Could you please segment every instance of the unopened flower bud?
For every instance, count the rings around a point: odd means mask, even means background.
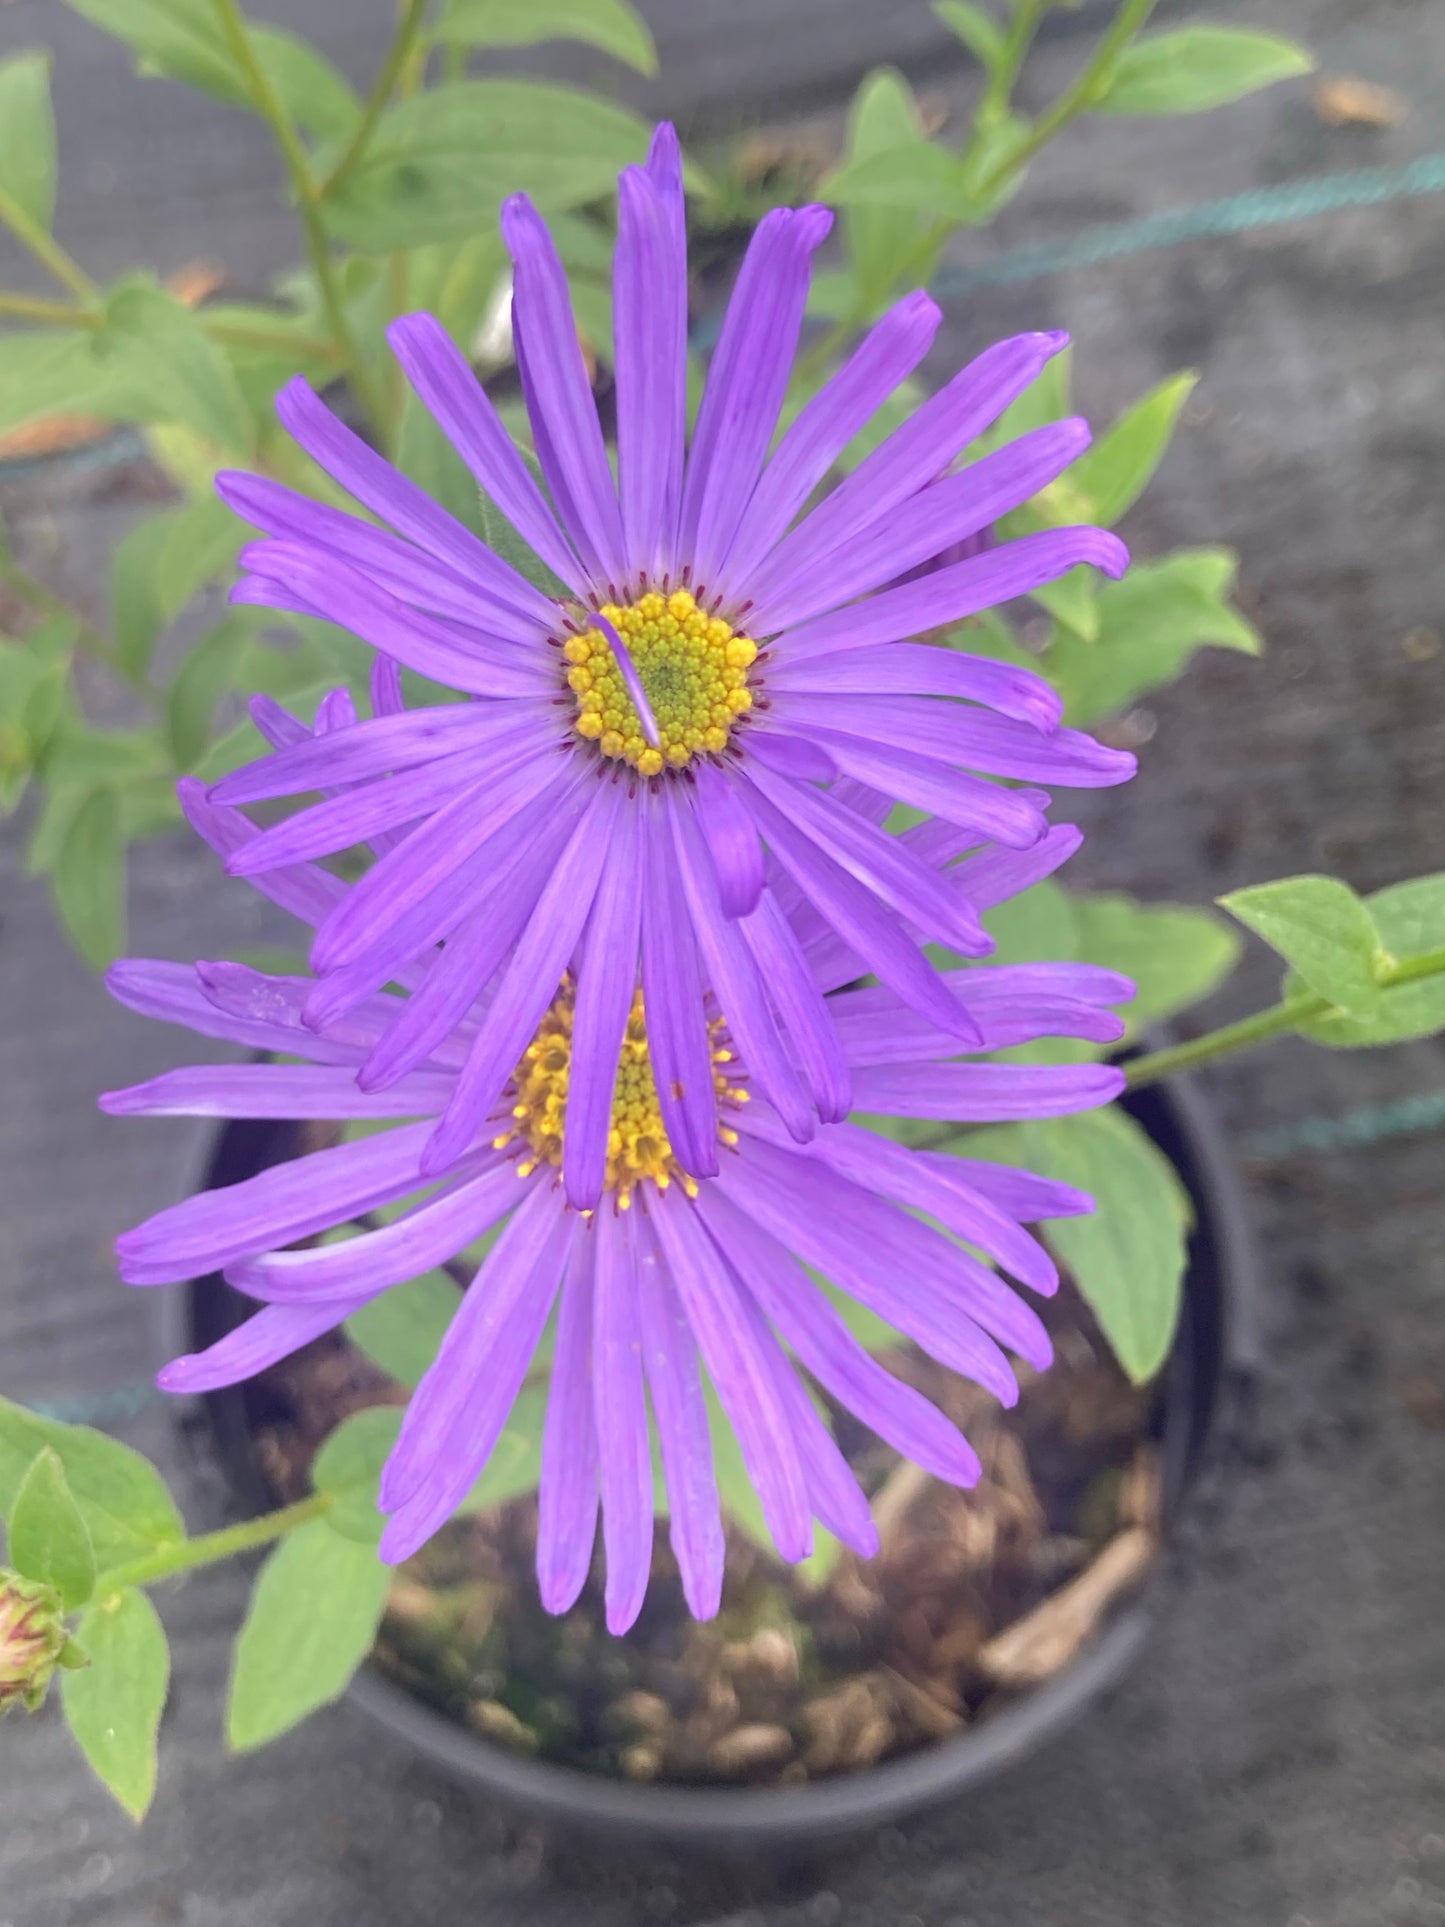
[[[32,1712],[41,1705],[56,1666],[80,1656],[67,1632],[60,1603],[53,1589],[0,1568],[0,1717],[18,1702]]]

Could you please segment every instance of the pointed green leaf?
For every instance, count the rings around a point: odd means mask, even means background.
[[[120,282],[106,298],[106,326],[98,348],[108,353],[123,380],[142,397],[141,419],[156,422],[179,422],[191,427],[222,450],[249,452],[253,438],[252,423],[236,379],[220,350],[209,339],[199,318],[151,278],[137,273]]]
[[[1369,908],[1345,882],[1327,876],[1306,875],[1242,889],[1220,899],[1220,906],[1271,945],[1311,989],[1351,1015],[1368,1014],[1380,1001],[1377,971],[1388,955]]]
[[[1069,469],[1067,478],[1072,487],[1089,500],[1088,519],[1107,527],[1113,525],[1137,499],[1152,477],[1172,437],[1178,416],[1198,381],[1198,375],[1187,371],[1167,378],[1122,414]]]
[[[247,611],[237,610],[227,615],[190,648],[171,683],[166,700],[166,725],[177,770],[191,771],[209,744],[215,711],[228,691],[235,687],[242,652],[250,645],[253,627]]]
[[[483,47],[530,45],[561,39],[580,41],[596,47],[648,75],[657,73],[657,58],[652,36],[643,18],[622,0],[450,0],[433,34],[438,42]]]
[[[385,1523],[378,1507],[378,1486],[382,1469],[395,1444],[404,1414],[403,1406],[379,1405],[350,1413],[324,1441],[311,1467],[311,1481],[317,1491],[329,1494],[334,1501],[323,1522],[347,1538],[375,1546]]]
[[[1070,898],[1078,936],[1076,959],[1119,971],[1136,983],[1136,1000],[1120,1008],[1132,1035],[1150,1024],[1159,1023],[1211,995],[1234,969],[1242,945],[1236,933],[1220,918],[1207,911],[1167,904],[1142,904],[1124,895],[1102,894]]]
[[[246,1751],[272,1740],[342,1693],[370,1649],[386,1603],[392,1571],[380,1562],[374,1547],[341,1535],[319,1518],[286,1537],[262,1566],[236,1646],[227,1710],[227,1739],[233,1751]]]
[[[445,1272],[435,1270],[383,1292],[363,1306],[346,1321],[346,1334],[379,1368],[410,1389],[414,1389],[435,1358],[441,1342],[462,1300],[458,1286]]]
[[[1126,48],[1114,68],[1105,91],[1093,104],[1093,112],[1109,115],[1152,116],[1202,112],[1231,102],[1280,81],[1311,72],[1315,64],[1311,55],[1297,43],[1265,31],[1200,24],[1141,36]]]
[[[40,228],[48,231],[52,223],[56,185],[56,143],[50,91],[50,56],[35,50],[15,56],[0,64],[0,189]]]
[[[871,313],[884,302],[913,256],[923,225],[917,213],[860,204],[843,206],[843,235],[853,283],[847,306]],[[911,88],[902,75],[886,67],[868,75],[857,90],[849,115],[845,167],[861,167],[880,155],[916,152],[928,146]],[[918,278],[926,278],[926,263]]]
[[[101,787],[91,792],[69,823],[56,860],[52,881],[57,907],[71,940],[92,969],[101,970],[122,953],[125,934],[125,867],[121,815],[115,792]]]
[[[62,1463],[53,1448],[45,1445],[32,1461],[14,1499],[9,1518],[9,1562],[22,1576],[52,1587],[67,1612],[75,1611],[90,1599],[96,1579],[96,1562],[89,1531],[67,1483]]]
[[[1364,1014],[1323,1017],[1303,1027],[1304,1033],[1319,1043],[1338,1048],[1373,1046],[1434,1034],[1445,1029],[1445,972],[1380,990],[1378,1001]],[[1385,948],[1400,962],[1445,948],[1445,873],[1395,884],[1366,898],[1366,905]],[[1286,979],[1286,994],[1300,986],[1297,979]]]
[[[1102,578],[1090,565],[1080,564],[1052,582],[1041,585],[1029,592],[1031,599],[1041,605],[1059,623],[1086,643],[1093,644],[1098,638],[1100,627],[1098,596]]]
[[[968,0],[934,0],[934,12],[975,56],[986,71],[991,72],[997,67],[1005,52],[1004,36],[994,21],[984,9]]]
[[[0,1518],[10,1519],[19,1487],[34,1457],[46,1446],[52,1447],[62,1463],[71,1492],[81,1510],[102,1572],[142,1553],[186,1538],[184,1524],[161,1475],[150,1462],[126,1445],[94,1429],[48,1419],[0,1397]]]
[[[846,163],[822,184],[819,197],[836,206],[901,209],[952,219],[971,219],[978,206],[967,191],[958,158],[949,150],[924,140],[869,154]]]
[[[150,1600],[139,1590],[127,1589],[98,1604],[80,1621],[79,1636],[90,1663],[62,1674],[61,1701],[65,1719],[91,1767],[134,1820],[142,1820],[151,1803],[156,1785],[158,1729],[169,1686],[169,1650],[165,1632]]]

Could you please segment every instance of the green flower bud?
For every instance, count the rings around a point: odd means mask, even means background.
[[[0,1717],[18,1702],[33,1712],[41,1706],[56,1665],[72,1666],[85,1664],[84,1656],[68,1634],[58,1596],[53,1589],[0,1568]]]

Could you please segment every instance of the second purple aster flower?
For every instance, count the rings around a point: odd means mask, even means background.
[[[492,990],[421,1163],[439,1172],[471,1145],[571,967],[577,978],[563,1175],[569,1202],[586,1210],[601,1198],[620,1047],[640,984],[662,1120],[680,1167],[697,1178],[717,1174],[718,1119],[704,995],[723,1007],[756,1089],[796,1143],[847,1113],[855,1097],[847,1061],[796,932],[800,908],[906,1008],[967,1048],[980,1032],[922,953],[929,938],[976,957],[992,948],[956,875],[881,827],[880,798],[926,811],[954,855],[985,842],[1024,851],[1044,839],[1047,795],[993,781],[1099,786],[1127,779],[1134,760],[1061,725],[1057,695],[1017,667],[908,641],[1091,563],[1117,576],[1127,557],[1116,537],[1089,527],[1034,534],[901,582],[912,570],[981,532],[1058,477],[1089,441],[1080,420],[1043,427],[953,473],[955,460],[1033,380],[1064,337],[1032,334],[999,344],[964,369],[810,511],[806,506],[855,435],[929,351],[941,315],[922,293],[893,308],[772,447],[804,315],[812,258],[832,218],[819,207],[769,214],[739,272],[689,447],[686,421],[687,277],[681,161],[672,129],[659,128],[646,164],[621,176],[615,282],[617,477],[613,477],[556,249],[531,203],[516,196],[502,216],[515,267],[514,339],[545,495],[458,350],[428,315],[397,322],[390,339],[408,377],[487,495],[566,590],[549,598],[343,426],[299,379],[278,404],[289,433],[382,527],[249,475],[222,477],[226,499],[268,537],[247,549],[239,599],[326,618],[471,701],[385,715],[288,747],[220,783],[215,800],[235,805],[322,789],[332,793],[236,851],[231,868],[253,876],[373,841],[380,859],[319,925],[306,1022],[333,1026],[428,952],[426,977],[359,1066],[362,1089],[378,1093],[411,1076],[486,990]]]

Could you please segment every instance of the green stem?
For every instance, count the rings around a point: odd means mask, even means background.
[[[258,58],[236,0],[212,0],[220,28],[253,101],[271,129],[287,169],[305,231],[308,256],[318,284],[332,340],[360,402],[379,433],[384,425],[384,415],[342,304],[330,243],[321,214],[319,189],[297,131]]]
[[[4,187],[0,187],[0,218],[32,256],[81,301],[89,304],[97,299],[98,291],[79,265]]]
[[[44,616],[73,621],[77,626],[79,638],[88,653],[121,675],[126,674],[108,640],[79,610],[20,565],[12,554],[7,537],[0,530],[0,581]]]
[[[1019,145],[997,162],[974,186],[980,198],[985,200],[1007,176],[1022,168],[1069,123],[1097,101],[1124,49],[1146,22],[1158,0],[1125,0],[1091,58],[1076,79],[1039,118]]]
[[[104,317],[96,310],[82,306],[18,294],[0,294],[0,316],[37,322],[47,326],[66,327],[91,331],[104,327]]]
[[[979,101],[974,122],[979,129],[988,129],[1007,114],[1011,103],[1013,89],[1050,0],[1018,0],[998,65],[991,73]]]
[[[271,1542],[289,1532],[324,1515],[333,1502],[330,1494],[315,1493],[300,1501],[238,1524],[162,1547],[103,1573],[96,1582],[96,1598],[130,1587],[149,1585],[184,1571],[227,1559]]]
[[[1192,1069],[1289,1032],[1338,1010],[1328,997],[1303,990],[1266,1009],[1189,1041],[1145,1054],[1124,1066],[1128,1089],[1141,1089],[1177,1072]],[[1388,989],[1445,973],[1445,947],[1384,966],[1377,975],[1381,989]]]
[[[409,61],[425,15],[427,0],[405,0],[396,31],[352,137],[338,161],[319,185],[318,194],[322,200],[334,193],[351,172],[365,151]]]
[[[210,339],[226,344],[291,351],[334,358],[337,349],[330,339],[315,335],[299,335],[278,315],[274,328],[258,323],[234,323],[212,318],[203,311],[198,316]],[[0,317],[31,321],[48,326],[95,332],[106,326],[103,314],[96,309],[19,294],[0,293]]]

